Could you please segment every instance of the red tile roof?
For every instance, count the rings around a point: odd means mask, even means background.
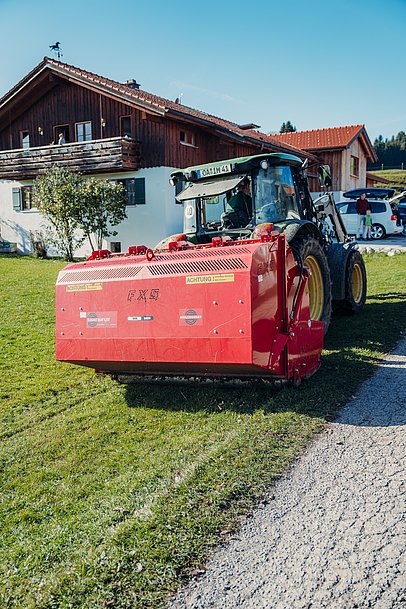
[[[358,135],[363,130],[365,130],[365,125],[356,125],[328,128],[275,134],[273,137],[286,144],[293,145],[305,150],[312,150],[336,148],[346,148]]]
[[[265,146],[266,149],[274,149],[305,157],[304,153],[296,145],[272,136],[267,135],[258,131],[242,129],[238,124],[183,105],[150,93],[142,89],[135,89],[125,84],[120,83],[51,58],[45,57],[43,61],[39,64],[7,93],[0,100],[0,110],[9,99],[31,80],[38,73],[48,68],[60,74],[83,82],[96,88],[117,96],[144,108],[150,112],[162,115],[169,115],[202,123],[208,126],[219,128],[243,143],[259,144]]]

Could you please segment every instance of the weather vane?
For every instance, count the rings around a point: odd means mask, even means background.
[[[62,50],[60,44],[60,42],[55,42],[54,44],[49,47],[56,55],[58,59],[59,60],[62,56],[63,58]]]

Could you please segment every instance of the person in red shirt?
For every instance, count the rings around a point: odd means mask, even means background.
[[[370,209],[368,200],[367,199],[365,193],[362,193],[356,202],[357,224],[356,235],[356,239],[360,240],[364,239],[363,238],[365,223],[365,219],[367,210]]]

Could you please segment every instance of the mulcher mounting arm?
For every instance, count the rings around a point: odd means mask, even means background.
[[[337,209],[335,202],[333,192],[327,192],[314,200],[313,204],[315,209],[317,221],[321,223],[324,227],[326,222],[327,218],[330,220],[337,242],[344,243],[351,241],[351,239],[348,235],[347,231],[341,216]]]

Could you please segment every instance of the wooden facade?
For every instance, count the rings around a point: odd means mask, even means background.
[[[323,164],[329,165],[331,170],[332,176],[332,190],[337,191],[341,190],[342,178],[342,150],[338,150],[334,151],[330,150],[321,150],[317,152],[322,159]],[[311,192],[316,192],[320,190],[320,181],[316,178],[309,178],[309,188]]]
[[[216,125],[204,124],[187,115],[187,109],[182,117],[182,106],[178,116],[169,116],[161,107],[155,111],[137,106],[136,101],[127,103],[119,100],[107,91],[96,90],[87,83],[80,83],[46,70],[40,74],[0,110],[0,179],[32,179],[51,164],[56,163],[87,173],[112,172],[164,166],[176,168],[260,152],[264,146],[260,143],[242,143],[243,138],[232,134],[222,134]],[[78,127],[86,123],[91,134],[89,141],[78,142]],[[58,146],[58,134],[62,130],[67,142]],[[181,142],[186,133],[192,143]],[[128,137],[128,146],[125,145],[124,136]]]
[[[369,151],[366,148],[364,143],[357,137],[349,146],[341,149],[333,150],[317,150],[318,155],[323,159],[323,163],[330,165],[332,176],[332,190],[338,192],[367,186],[366,171]],[[316,180],[312,179],[310,183],[310,188],[312,192],[317,192],[321,188]],[[357,171],[350,169],[355,166],[351,161],[352,156],[356,161]]]

